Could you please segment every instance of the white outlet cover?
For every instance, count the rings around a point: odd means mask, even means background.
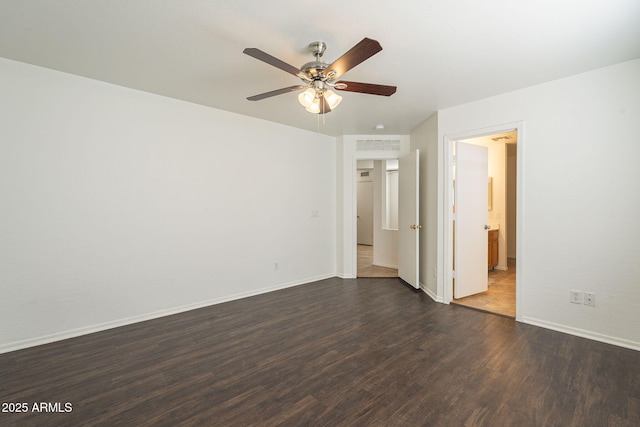
[[[571,290],[570,293],[570,302],[573,303],[578,304],[582,304],[583,300],[583,293],[580,291]]]
[[[586,293],[585,291],[584,296],[584,305],[595,306],[595,294],[593,293]]]

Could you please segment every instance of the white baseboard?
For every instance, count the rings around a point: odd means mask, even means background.
[[[636,342],[591,331],[581,329],[546,321],[532,317],[524,316],[521,321],[524,323],[549,329],[601,342],[635,350],[640,351],[640,342]]]
[[[351,275],[342,273],[338,273],[334,276],[343,279],[353,279],[357,278],[357,275]]]
[[[157,311],[140,315],[75,329],[38,337],[0,345],[0,354],[37,346],[80,336],[128,325],[184,312],[257,295],[330,278],[336,275],[330,274],[285,283],[237,294],[222,297],[214,299]]]
[[[422,291],[427,294],[430,298],[436,302],[440,303],[444,302],[443,298],[439,297],[435,293],[430,290],[421,282],[420,282],[419,286]]]

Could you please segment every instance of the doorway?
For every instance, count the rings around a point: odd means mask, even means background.
[[[387,160],[358,160],[357,169],[357,214],[356,240],[357,244],[357,277],[398,277],[397,260],[397,184],[398,162],[395,158]],[[395,219],[395,228],[393,223]]]
[[[449,161],[449,170],[446,176],[450,191],[445,193],[447,211],[444,219],[448,225],[448,234],[445,238],[445,261],[450,267],[450,271],[446,278],[445,301],[513,318],[517,318],[519,296],[521,292],[520,285],[516,287],[518,274],[518,250],[517,231],[522,225],[517,221],[520,216],[517,208],[520,204],[518,192],[522,185],[521,170],[518,170],[522,137],[522,123],[518,122],[512,128],[496,127],[494,131],[478,133],[469,132],[458,136],[446,138]],[[456,167],[464,167],[456,164],[455,145],[458,141],[487,148],[488,166],[485,182],[487,193],[486,232],[484,254],[485,262],[483,271],[474,270],[476,275],[487,275],[481,279],[487,282],[486,290],[467,296],[463,294],[456,298],[456,290],[457,270],[463,271],[465,259],[456,260],[456,244],[462,246],[465,241],[464,229],[457,227],[456,196],[463,192],[462,188],[456,188]]]

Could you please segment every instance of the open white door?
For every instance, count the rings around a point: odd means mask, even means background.
[[[488,148],[457,141],[455,157],[455,225],[454,261],[455,265],[454,298],[461,298],[488,290],[487,260],[488,256],[487,222],[488,218]]]
[[[419,169],[419,150],[416,150],[399,159],[398,206],[398,274],[400,278],[415,288],[419,289]]]

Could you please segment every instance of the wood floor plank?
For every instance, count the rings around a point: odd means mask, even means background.
[[[0,355],[0,402],[71,402],[73,410],[67,413],[0,413],[0,426],[77,425],[133,425],[138,426],[213,425],[236,426],[259,425],[338,425],[583,426],[640,426],[640,352],[543,329],[458,306],[436,304],[422,292],[414,292],[396,278],[348,279],[335,278],[6,354]]]

